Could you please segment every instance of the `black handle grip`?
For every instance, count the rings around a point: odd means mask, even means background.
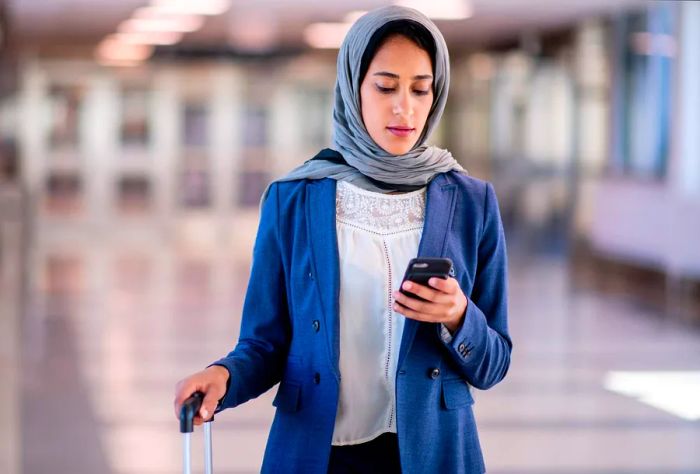
[[[192,394],[183,404],[180,413],[180,433],[193,433],[193,419],[199,411],[204,398],[204,393],[197,391]]]

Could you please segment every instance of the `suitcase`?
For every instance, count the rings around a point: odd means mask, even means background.
[[[191,458],[190,454],[191,436],[194,426],[193,422],[194,416],[198,413],[205,395],[201,392],[196,392],[182,404],[180,415],[180,431],[183,435],[183,474],[191,474]],[[208,422],[204,423],[204,438],[205,474],[213,474],[211,422],[215,421],[213,415]]]

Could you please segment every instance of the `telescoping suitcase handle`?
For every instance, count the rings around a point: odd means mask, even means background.
[[[193,419],[199,411],[204,398],[204,393],[200,392],[195,392],[183,403],[180,413],[180,432],[183,433],[183,474],[191,474],[191,460],[190,453],[191,437],[194,427]],[[211,424],[215,418],[212,416],[209,421],[204,423],[204,432],[205,440],[204,444],[205,458],[205,474],[213,474],[212,447]]]

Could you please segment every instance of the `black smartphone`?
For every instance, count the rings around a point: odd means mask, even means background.
[[[424,301],[426,300],[410,292],[403,289],[403,283],[407,280],[429,287],[428,280],[433,277],[447,279],[452,273],[453,262],[448,258],[423,258],[419,257],[410,260],[404,275],[401,285],[400,292],[411,297]]]

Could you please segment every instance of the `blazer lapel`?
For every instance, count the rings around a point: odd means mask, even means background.
[[[441,257],[445,256],[447,238],[455,210],[457,185],[451,184],[444,174],[437,177],[429,183],[426,195],[426,208],[424,225],[418,251],[418,257]],[[406,317],[399,355],[398,368],[401,368],[413,342],[417,330],[420,322]]]
[[[339,374],[339,267],[339,260],[336,227],[336,180],[328,179],[314,180],[307,185],[306,216],[307,234],[309,238],[313,264],[314,281],[317,287],[325,320],[326,333],[330,359],[337,378]]]

